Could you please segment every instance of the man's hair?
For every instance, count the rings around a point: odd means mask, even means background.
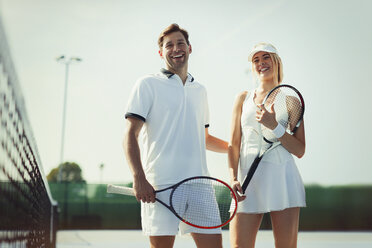
[[[186,41],[187,45],[190,45],[189,41],[189,37],[188,32],[184,29],[180,28],[178,24],[174,23],[173,23],[162,31],[158,39],[158,44],[160,49],[161,49],[163,45],[164,37],[174,32],[181,32],[183,35]]]

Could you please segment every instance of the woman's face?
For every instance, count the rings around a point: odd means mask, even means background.
[[[253,70],[261,81],[273,80],[274,71],[273,68],[273,62],[269,53],[261,51],[262,52],[258,52],[254,55],[252,60]]]

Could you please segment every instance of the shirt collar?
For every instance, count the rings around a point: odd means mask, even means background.
[[[163,68],[159,71],[169,78],[171,77],[175,74],[170,71],[164,68]],[[194,80],[193,76],[189,73],[188,74],[188,80],[191,82],[195,81]]]

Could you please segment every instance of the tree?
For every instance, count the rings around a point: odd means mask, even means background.
[[[65,162],[61,164],[56,168],[52,169],[50,173],[47,176],[48,183],[49,182],[58,182],[59,167],[62,171],[62,176],[61,181],[64,182],[87,182],[83,179],[82,175],[82,171],[80,167],[77,163],[71,162]]]

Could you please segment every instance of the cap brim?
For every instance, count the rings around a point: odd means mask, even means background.
[[[277,54],[277,53],[276,49],[275,49],[268,47],[258,47],[254,49],[253,49],[249,55],[248,57],[248,61],[251,62],[252,62],[252,60],[255,54],[259,52],[264,52],[273,53]]]

